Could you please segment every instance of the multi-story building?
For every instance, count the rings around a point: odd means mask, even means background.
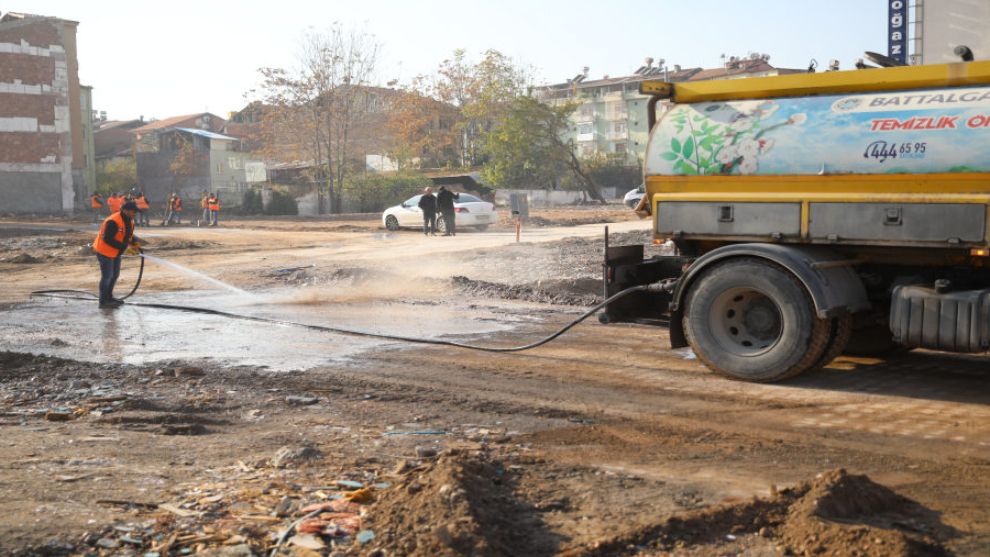
[[[651,57],[631,75],[588,80],[588,67],[567,82],[546,86],[537,92],[540,97],[555,104],[568,102],[578,104],[572,116],[573,127],[566,132],[566,139],[572,141],[580,157],[604,155],[619,164],[634,165],[644,157],[648,134],[646,107],[649,97],[639,93],[639,85],[642,81],[659,79],[671,82],[767,76],[806,71],[771,67],[767,55],[755,55],[744,58],[729,57],[723,67],[710,69],[682,67],[678,65],[666,66],[662,60],[655,66]]]
[[[76,22],[50,17],[9,12],[0,16],[0,212],[72,212],[93,190],[92,172],[87,167],[84,121],[92,115],[84,106],[91,106],[91,90],[84,91],[79,82],[76,49]]]

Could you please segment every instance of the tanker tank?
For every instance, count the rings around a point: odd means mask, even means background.
[[[647,176],[744,175],[920,174],[990,172],[990,87],[962,87],[894,92],[832,95],[676,104],[662,115],[652,133],[646,159]]]

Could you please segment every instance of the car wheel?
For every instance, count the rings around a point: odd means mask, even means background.
[[[446,224],[444,219],[442,216],[438,216],[436,220],[436,228],[438,233],[446,234],[447,232]]]
[[[803,285],[789,272],[771,263],[756,259],[744,258],[726,262],[705,271],[695,279],[688,294],[683,324],[687,339],[699,359],[713,371],[735,379],[758,382],[772,382],[795,376],[820,362],[832,334],[832,320],[818,319],[811,300]]]
[[[397,218],[393,215],[391,215],[386,218],[385,223],[386,228],[391,231],[395,231],[399,229],[399,224]]]
[[[486,231],[489,227],[490,226],[486,224],[484,225],[479,225],[475,227],[477,231],[482,232]]]

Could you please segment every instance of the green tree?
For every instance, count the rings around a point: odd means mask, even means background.
[[[97,191],[106,196],[113,192],[123,192],[128,190],[137,183],[137,176],[136,163],[133,158],[116,158],[100,164],[97,169]]]
[[[372,212],[382,210],[420,192],[432,184],[431,179],[421,174],[409,171],[390,174],[368,173],[352,175],[345,184],[345,190],[348,194],[348,198],[359,203],[357,210],[361,212]]]
[[[562,177],[571,176],[580,189],[599,202],[605,202],[598,186],[577,157],[572,142],[565,140],[562,135],[570,126],[570,116],[577,106],[572,104],[552,106],[530,96],[522,96],[514,99],[509,103],[503,116],[483,137],[483,150],[489,159],[482,171],[482,177],[497,187],[506,188],[550,188],[557,184]]]
[[[532,80],[529,70],[515,65],[511,59],[498,51],[490,49],[484,52],[481,60],[475,63],[469,63],[465,49],[454,50],[453,57],[442,62],[437,73],[435,95],[439,100],[457,107],[460,113],[456,128],[459,132],[458,143],[462,167],[474,166],[483,162],[482,137],[501,119],[512,100],[526,92]]]

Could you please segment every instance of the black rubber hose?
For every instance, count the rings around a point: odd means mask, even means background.
[[[305,328],[318,331],[398,341],[418,344],[439,345],[488,352],[518,352],[535,348],[552,341],[592,315],[607,304],[633,293],[648,290],[651,285],[641,285],[625,289],[611,296],[587,310],[581,315],[552,334],[532,343],[510,347],[491,347],[475,345],[454,341],[421,338],[370,332],[344,328],[309,324],[269,318],[245,315],[205,308],[170,304],[134,302],[127,304],[132,306],[206,314],[241,320]],[[53,294],[78,293],[82,291],[64,290],[44,290],[32,292],[31,296],[57,297],[72,299],[83,299],[64,296],[57,296]]]
[[[96,299],[98,297],[89,292],[72,289],[51,289],[34,291],[29,296],[34,297],[35,295],[44,296],[52,294],[83,294],[90,298]],[[136,282],[130,292],[118,300],[125,300],[134,295],[140,286],[145,265],[145,259],[141,255],[140,260],[139,270]],[[79,297],[60,296],[63,298],[70,299],[84,299]]]

